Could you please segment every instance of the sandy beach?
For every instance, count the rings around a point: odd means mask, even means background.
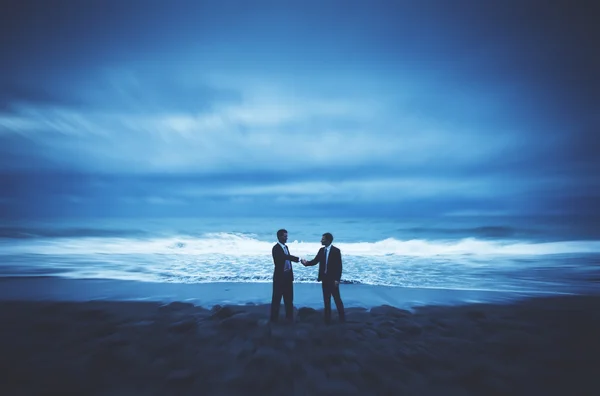
[[[304,306],[297,307],[295,324],[268,324],[268,304],[257,304],[201,306],[182,302],[17,300],[12,298],[0,302],[1,327],[0,348],[0,395],[235,395],[239,394],[348,395],[360,394],[447,395],[533,395],[594,394],[600,387],[600,296],[556,296],[529,298],[511,302],[449,305],[421,305],[408,310],[385,305],[347,308],[347,323],[324,325],[321,310]]]

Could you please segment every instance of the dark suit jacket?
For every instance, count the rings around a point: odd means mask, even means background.
[[[274,264],[274,281],[282,277],[284,272],[285,261],[289,260],[293,262],[299,262],[299,258],[295,256],[291,255],[286,255],[284,250],[278,242],[272,247],[272,253]],[[289,246],[288,251],[289,253]],[[292,274],[293,277],[293,271]]]
[[[335,280],[340,281],[342,272],[342,260],[341,253],[340,249],[332,245],[331,246],[327,263],[327,274],[325,274],[325,247],[321,248],[313,260],[307,262],[306,266],[313,266],[319,263],[319,268],[318,281],[327,280]]]

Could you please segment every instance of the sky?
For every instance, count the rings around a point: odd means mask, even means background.
[[[81,216],[324,215],[440,216],[481,215],[592,215],[600,205],[600,64],[598,8],[593,1],[445,1],[217,1],[11,0],[2,2],[0,20],[0,218]]]

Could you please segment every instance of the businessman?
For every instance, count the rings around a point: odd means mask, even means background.
[[[324,303],[324,315],[325,323],[329,324],[331,321],[331,297],[333,296],[338,313],[340,322],[345,322],[345,315],[343,303],[341,299],[339,286],[342,272],[342,259],[340,249],[332,245],[333,237],[332,233],[326,233],[322,235],[321,244],[324,246],[319,251],[313,260],[308,261],[302,258],[302,264],[306,266],[313,266],[319,263],[318,281],[322,282],[322,288]]]
[[[299,258],[291,255],[286,244],[288,237],[288,233],[286,229],[281,229],[277,231],[278,242],[272,247],[272,255],[274,264],[273,289],[271,307],[271,322],[277,322],[279,315],[279,311],[282,297],[283,297],[285,308],[285,317],[288,322],[293,322],[293,273],[291,261],[298,262]]]

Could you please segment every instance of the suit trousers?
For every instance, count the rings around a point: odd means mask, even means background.
[[[287,320],[293,320],[293,276],[292,271],[284,271],[281,276],[274,277],[271,307],[271,321],[278,321],[281,300],[283,296],[285,308],[285,316]]]
[[[345,317],[344,306],[340,294],[340,286],[335,286],[334,280],[328,279],[322,279],[322,287],[324,303],[324,313],[326,322],[331,322],[331,297],[333,296],[334,301],[337,309],[340,321],[341,322],[345,321]]]

